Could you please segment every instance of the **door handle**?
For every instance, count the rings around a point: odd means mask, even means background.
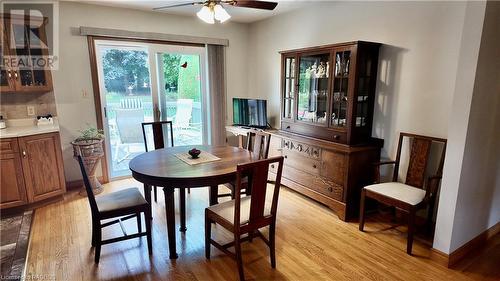
[[[104,117],[107,118],[107,107],[104,107]]]

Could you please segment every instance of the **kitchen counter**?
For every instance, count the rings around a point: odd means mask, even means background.
[[[25,119],[7,120],[7,128],[3,129],[0,129],[0,139],[7,138],[11,138],[27,136],[48,133],[55,132],[59,132],[59,127],[57,118],[54,118],[54,124],[37,126],[35,119]]]

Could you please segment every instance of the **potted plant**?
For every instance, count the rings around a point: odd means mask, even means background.
[[[90,126],[88,128],[79,131],[80,135],[71,143],[73,147],[74,155],[75,159],[79,155],[81,156],[89,178],[90,183],[92,187],[94,194],[98,194],[102,192],[103,188],[96,176],[95,172],[99,162],[104,155],[103,145],[104,139],[104,135],[103,130]],[[86,194],[85,188],[80,192],[82,196]]]

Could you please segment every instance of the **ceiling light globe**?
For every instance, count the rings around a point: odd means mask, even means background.
[[[222,23],[230,19],[231,17],[223,7],[219,4],[216,4],[214,8],[215,19],[221,22]]]
[[[198,18],[199,18],[205,22],[210,24],[214,24],[215,23],[214,18],[214,12],[207,6],[203,6],[197,14]]]

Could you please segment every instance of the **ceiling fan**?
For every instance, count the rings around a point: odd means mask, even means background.
[[[202,5],[202,8],[197,12],[197,16],[205,22],[210,24],[214,24],[216,20],[222,23],[226,21],[231,18],[231,17],[223,7],[223,5],[228,5],[236,7],[249,8],[259,9],[266,10],[274,10],[278,3],[277,2],[259,1],[249,1],[227,0],[208,0],[201,2],[195,2],[179,4],[157,7],[152,10],[161,10],[178,7],[187,6]]]

